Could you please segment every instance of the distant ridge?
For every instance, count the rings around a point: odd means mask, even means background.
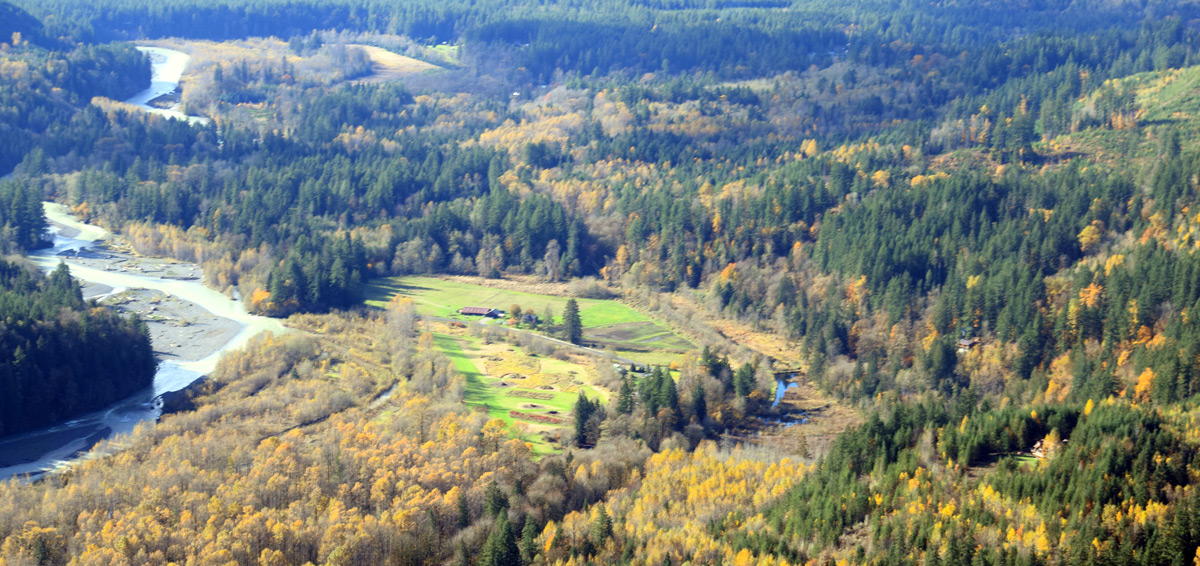
[[[43,36],[43,27],[41,22],[24,10],[7,2],[0,1],[0,43],[12,43],[13,33],[20,33],[22,40],[26,40],[38,44]]]

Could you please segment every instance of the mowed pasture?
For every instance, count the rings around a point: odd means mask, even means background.
[[[401,276],[374,280],[366,286],[365,303],[382,308],[396,295],[411,298],[416,305],[418,313],[427,316],[448,318],[469,322],[480,318],[458,314],[458,310],[467,306],[485,307],[509,311],[514,304],[545,319],[548,308],[553,315],[555,325],[560,324],[567,297],[524,292],[420,276]],[[599,347],[608,348],[621,355],[647,363],[668,364],[696,347],[664,325],[628,306],[614,300],[577,299],[585,340]]]

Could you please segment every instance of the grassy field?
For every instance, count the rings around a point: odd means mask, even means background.
[[[435,343],[466,377],[465,403],[473,407],[484,408],[492,418],[502,419],[540,454],[558,451],[562,445],[552,440],[559,436],[566,438],[573,432],[570,414],[580,394],[607,402],[610,393],[593,386],[597,372],[595,364],[606,364],[610,361],[578,357],[567,360],[529,354],[518,347],[501,342],[491,344],[447,323],[433,322]],[[550,309],[558,323],[567,301],[565,297],[516,291],[430,277],[406,276],[373,280],[367,287],[365,304],[383,308],[397,295],[413,299],[419,314],[470,322],[480,318],[459,315],[457,311],[464,306],[481,306],[509,311],[513,304],[542,316]],[[650,364],[668,365],[696,347],[659,323],[622,303],[606,300],[578,299],[585,340],[622,356]]]
[[[461,316],[456,313],[463,306],[483,306],[507,311],[514,304],[520,305],[523,310],[531,309],[540,316],[544,314],[548,305],[552,309],[557,320],[562,314],[567,298],[491,288],[429,277],[409,276],[376,279],[366,286],[366,304],[383,307],[396,293],[411,298],[417,303],[418,313],[426,315],[470,320],[478,318]],[[648,321],[647,317],[628,307],[613,301],[586,299],[577,299],[584,328],[590,328],[624,323]]]
[[[509,311],[512,305],[518,305],[525,311],[531,310],[544,319],[548,307],[552,311],[556,322],[560,322],[567,298],[563,297],[500,289],[429,277],[405,276],[372,280],[366,287],[366,304],[382,307],[397,294],[413,299],[420,314],[469,321],[479,318],[459,315],[456,311],[465,306],[481,306]],[[616,353],[646,363],[666,365],[679,359],[682,354],[695,348],[691,343],[675,334],[668,328],[633,309],[616,301],[588,299],[578,299],[585,339],[611,349]]]
[[[449,357],[466,378],[465,401],[469,406],[485,408],[490,417],[504,420],[511,427],[519,421],[524,429],[523,439],[531,443],[538,454],[558,451],[560,445],[549,440],[558,434],[568,438],[572,430],[571,412],[580,394],[586,394],[589,398],[607,401],[608,394],[590,385],[593,369],[568,361],[528,355],[518,348],[504,343],[486,344],[478,338],[463,334],[434,333],[436,346]],[[540,422],[525,415],[538,415],[562,421],[558,423]],[[523,416],[513,417],[514,410]]]
[[[437,54],[444,58],[449,62],[456,65],[458,64],[459,48],[457,45],[441,44],[432,48]]]
[[[1036,467],[1038,464],[1038,459],[1030,455],[1019,455],[1013,457],[1014,461],[1020,466],[1027,467]]]
[[[409,57],[397,54],[376,46],[354,44],[350,46],[364,50],[370,58],[375,67],[375,74],[366,78],[363,82],[383,82],[400,79],[413,74],[442,71],[441,67]]]
[[[1143,120],[1150,122],[1177,122],[1184,121],[1193,122],[1198,118],[1197,113],[1200,96],[1196,91],[1200,86],[1200,66],[1166,71],[1165,72],[1137,75],[1128,79],[1138,86],[1137,95],[1137,105],[1146,110]]]

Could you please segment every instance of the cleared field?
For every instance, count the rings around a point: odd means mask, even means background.
[[[441,44],[433,47],[434,52],[442,57],[447,61],[457,65],[460,48],[456,45]]]
[[[557,322],[560,318],[568,298],[500,289],[428,277],[410,276],[375,279],[365,289],[366,304],[383,308],[396,293],[411,298],[416,302],[419,314],[475,321],[479,318],[461,316],[456,311],[465,306],[479,306],[507,310],[515,304],[527,311],[531,310],[541,317],[549,306]],[[614,301],[587,299],[577,299],[584,328],[590,328],[634,322],[652,322],[649,318],[630,308]]]
[[[581,393],[593,399],[607,400],[609,394],[590,385],[590,379],[593,369],[573,362],[529,355],[517,348],[503,343],[485,344],[480,339],[462,334],[434,333],[435,345],[452,360],[456,368],[466,376],[465,402],[470,406],[485,408],[490,417],[502,419],[511,427],[516,423],[522,423],[518,430],[524,440],[532,444],[536,453],[556,452],[562,446],[551,440],[560,434],[566,437],[571,434],[573,422],[571,412]]]
[[[1169,129],[1180,133],[1179,140],[1183,151],[1193,151],[1200,146],[1200,83],[1200,65],[1182,68],[1136,74],[1112,82],[1111,86],[1117,90],[1132,89],[1136,94],[1135,115],[1137,128],[1088,127],[1034,146],[1038,151],[1063,160],[1083,156],[1102,163],[1117,164],[1135,168],[1156,162],[1159,158],[1162,133]],[[1095,106],[1101,91],[1097,89],[1076,104],[1076,112]]]
[[[1020,466],[1025,467],[1036,467],[1038,464],[1038,459],[1030,455],[1018,455],[1013,457],[1014,461]]]
[[[687,350],[693,347],[691,343],[668,330],[650,321],[640,321],[615,324],[595,328],[589,334],[590,338],[610,344],[619,349],[626,350],[636,350],[640,348],[650,347],[676,350],[680,349]]]
[[[427,62],[398,54],[376,46],[356,44],[347,46],[358,48],[367,53],[374,66],[374,75],[364,78],[362,82],[383,82],[400,79],[410,75],[428,72],[434,72],[442,70],[442,68]]]
[[[420,314],[469,322],[480,318],[460,315],[456,311],[465,306],[480,306],[508,311],[515,304],[527,312],[531,311],[544,319],[548,307],[553,313],[555,323],[560,323],[567,297],[522,292],[429,277],[404,276],[373,280],[365,289],[366,304],[383,308],[392,297],[399,295],[413,299]],[[611,350],[616,354],[650,364],[668,365],[696,347],[666,327],[624,304],[611,300],[577,299],[586,341]]]

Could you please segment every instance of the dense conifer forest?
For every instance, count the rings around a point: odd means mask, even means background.
[[[35,482],[0,485],[0,562],[43,564],[261,563],[266,564],[1185,564],[1200,556],[1200,427],[1199,241],[1200,137],[1200,7],[1184,0],[955,2],[662,0],[573,2],[316,0],[227,2],[18,0],[0,7],[0,171],[0,238],[7,254],[42,247],[44,198],[123,236],[137,253],[199,263],[205,285],[241,298],[251,312],[285,319],[292,333],[262,337],[227,357],[181,411],[114,443],[108,455]],[[596,346],[584,299],[618,301],[686,336],[694,349],[643,373],[604,357],[564,410],[539,422],[562,424],[561,442],[549,451],[525,442],[533,426],[478,409],[479,378],[448,343],[446,320],[418,319],[413,301],[391,300],[383,311],[363,305],[384,284],[417,275],[558,290],[567,307],[525,323],[513,312],[514,335],[472,327],[479,340],[535,350],[514,334],[530,327],[566,340],[538,355],[564,362],[570,345]],[[103,404],[147,384],[155,367],[144,324],[84,302],[64,267],[42,278],[14,261],[1,263],[0,435],[33,428]],[[164,119],[118,103],[149,84],[151,62],[132,45],[150,41],[192,51],[179,101],[207,124]],[[366,47],[401,53],[435,68],[382,81]],[[814,402],[795,414],[772,406],[776,372],[799,378]],[[320,55],[341,66],[336,76],[314,77],[306,58]],[[279,50],[252,57],[249,38]]]
[[[1,339],[3,345],[0,372],[0,433],[7,435],[44,426],[89,411],[99,409],[151,384],[157,363],[152,354],[147,328],[138,318],[127,319],[84,301],[79,287],[63,264],[46,277],[30,266],[0,260],[0,311],[3,317]]]

